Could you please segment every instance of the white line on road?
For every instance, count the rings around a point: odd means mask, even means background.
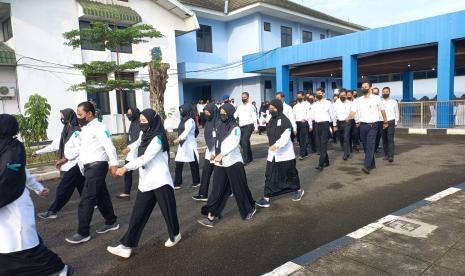
[[[299,265],[292,262],[288,262],[270,272],[263,275],[264,276],[286,276],[291,274],[303,268],[303,267]]]
[[[453,187],[452,187],[429,197],[424,199],[427,201],[433,202],[438,200],[455,193],[461,190],[461,189]]]

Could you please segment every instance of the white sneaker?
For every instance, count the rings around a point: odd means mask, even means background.
[[[107,247],[107,251],[114,255],[124,258],[128,258],[131,256],[132,250],[132,249],[121,244],[115,247],[109,246]]]
[[[175,238],[174,242],[170,240],[170,238],[168,238],[168,239],[165,243],[165,247],[172,247],[176,245],[181,239],[181,233],[179,233],[179,234],[175,236]]]

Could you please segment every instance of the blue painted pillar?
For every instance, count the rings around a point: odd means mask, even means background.
[[[290,85],[289,80],[289,67],[287,66],[279,66],[277,67],[276,68],[276,91],[279,92],[283,92],[285,96],[285,100],[289,105],[291,98],[290,100],[289,85]]]
[[[350,89],[357,89],[358,77],[358,63],[357,56],[355,55],[344,55],[342,59],[342,66],[343,88]]]
[[[412,102],[413,100],[413,72],[402,72],[403,89],[402,93],[403,92],[402,102]]]
[[[439,41],[438,46],[438,65],[437,72],[438,76],[437,99],[437,128],[448,128],[453,127],[454,121],[453,108],[453,104],[448,102],[454,98],[454,85],[455,63],[455,46],[453,41],[449,40]]]

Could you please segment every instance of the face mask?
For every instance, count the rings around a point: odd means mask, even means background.
[[[229,116],[226,114],[220,114],[220,117],[223,122],[226,122],[227,121]]]
[[[210,115],[205,115],[207,114],[204,115],[207,120],[210,121],[214,118]]]
[[[308,101],[312,104],[314,103],[314,98],[310,98]]]
[[[369,90],[367,89],[362,89],[362,93],[365,95],[368,94]]]
[[[344,102],[346,101],[346,97],[340,97],[340,99],[343,103]]]
[[[316,97],[319,101],[320,100],[324,97],[321,95],[316,95]]]
[[[187,112],[183,111],[180,112],[180,113],[182,117],[183,117],[187,116]]]
[[[379,95],[379,92],[373,92],[374,95]]]
[[[85,118],[78,118],[78,122],[80,126],[86,126],[88,123],[87,119]]]
[[[247,103],[248,100],[246,99],[242,99],[243,104],[244,103]]]
[[[133,119],[133,115],[129,115],[128,113],[127,117],[131,122]]]
[[[64,118],[61,118],[61,120],[62,124],[66,125],[67,123]]]
[[[299,103],[303,101],[303,98],[298,98],[297,100]]]
[[[352,97],[348,97],[347,100],[351,101],[352,99]]]
[[[272,118],[276,118],[278,115],[278,111],[270,111],[270,116],[271,114]]]
[[[149,130],[149,124],[147,123],[140,123],[140,127],[141,131],[146,132]]]
[[[382,95],[384,99],[385,99],[389,98],[390,94],[384,94]]]

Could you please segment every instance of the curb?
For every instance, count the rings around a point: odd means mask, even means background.
[[[402,216],[422,207],[430,204],[443,198],[465,189],[465,182],[454,187],[449,188],[431,196],[407,206],[361,228],[355,231],[317,248],[280,266],[268,273],[264,274],[264,276],[282,276],[291,274],[303,268],[310,265],[319,259],[350,244],[355,241],[383,227],[383,224],[397,219]]]
[[[397,128],[396,129],[396,133],[401,134],[425,135],[465,135],[465,128],[463,129],[458,128],[448,129],[436,129],[416,128],[403,128],[399,127]]]

